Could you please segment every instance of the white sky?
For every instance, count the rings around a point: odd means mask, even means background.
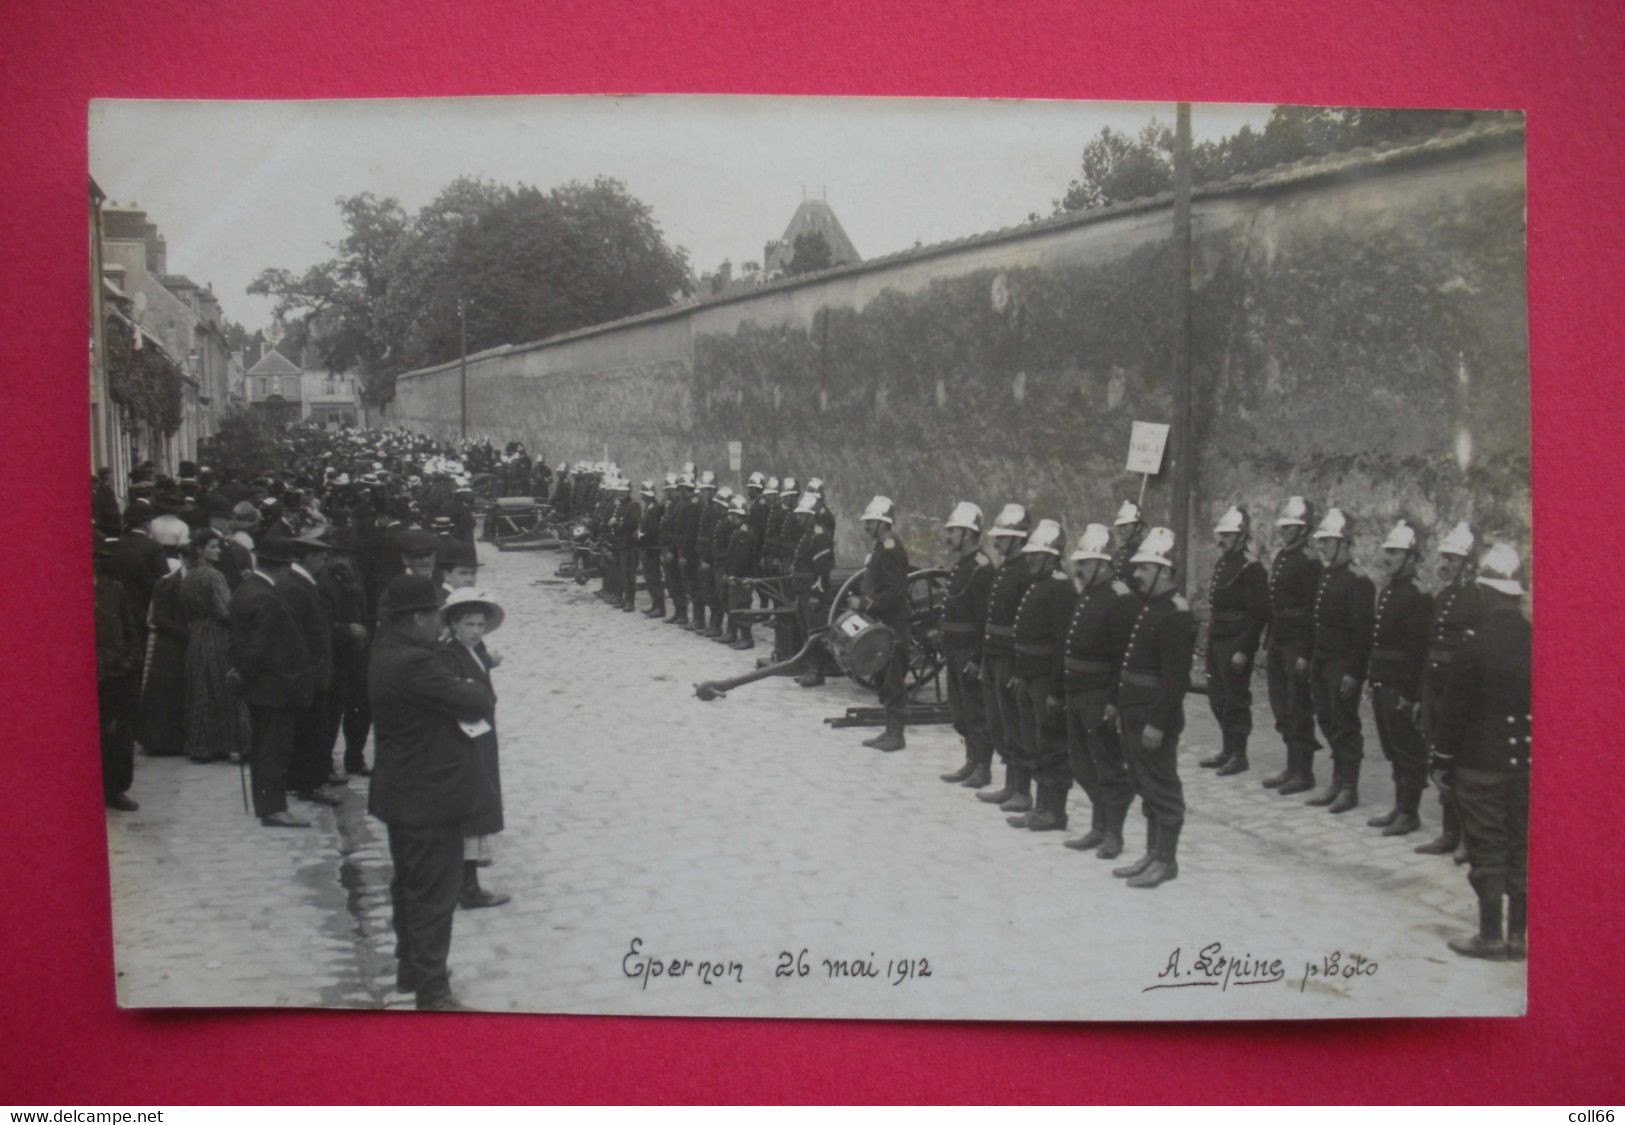
[[[268,324],[271,301],[246,295],[246,286],[263,267],[302,269],[328,257],[342,230],[335,199],[364,191],[394,197],[413,212],[461,174],[548,188],[573,180],[612,175],[650,206],[669,243],[687,248],[696,273],[761,259],[763,243],[780,236],[803,195],[825,195],[862,256],[870,257],[1023,222],[1030,211],[1045,215],[1079,169],[1082,148],[1104,125],[1135,132],[1154,115],[1172,125],[1173,104],[1050,101],[644,96],[273,102],[97,101],[89,113],[90,170],[111,201],[142,206],[167,239],[169,270],[213,286],[228,316],[252,329]],[[1263,123],[1271,107],[1197,104],[1193,109],[1193,136],[1202,141]]]

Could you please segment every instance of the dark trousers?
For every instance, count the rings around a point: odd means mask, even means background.
[[[1223,734],[1239,738],[1242,750],[1252,729],[1252,691],[1251,682],[1252,664],[1250,659],[1245,667],[1238,670],[1233,665],[1233,657],[1240,650],[1239,637],[1210,638],[1207,655],[1208,703]]]
[[[1313,660],[1310,670],[1310,684],[1316,721],[1331,750],[1335,767],[1349,776],[1357,776],[1363,756],[1363,738],[1359,712],[1360,696],[1358,691],[1347,697],[1342,693],[1341,682],[1348,666],[1340,657]]]
[[[664,606],[665,594],[665,584],[662,566],[661,553],[658,549],[644,549],[637,554],[641,558],[642,570],[645,584],[651,596],[651,608]],[[635,589],[635,579],[632,584]]]
[[[1309,677],[1298,675],[1294,669],[1297,659],[1308,654],[1305,644],[1299,640],[1271,643],[1266,655],[1266,676],[1269,699],[1276,729],[1289,749],[1306,750],[1310,755],[1321,747],[1315,734],[1315,714]]]
[[[600,547],[597,553],[597,561],[602,577],[601,593],[617,597],[621,591],[622,572],[617,560],[617,553],[607,547]]]
[[[1118,729],[1114,723],[1106,721],[1107,688],[1066,693],[1066,708],[1068,747],[1073,775],[1095,807],[1124,812],[1132,803],[1135,793],[1124,757]]]
[[[697,556],[684,558],[685,576],[690,600],[698,611],[707,605],[707,588],[710,571],[709,567],[703,564]]]
[[[387,829],[393,872],[391,883],[392,920],[397,942],[396,955],[409,978],[416,980],[418,994],[447,992],[447,967],[454,916],[462,886],[464,849],[461,827],[455,824],[426,827],[410,827],[390,824]]]
[[[1401,709],[1401,693],[1397,688],[1387,685],[1377,685],[1373,692],[1373,709],[1378,738],[1383,754],[1391,764],[1396,787],[1419,798],[1427,783],[1427,749],[1420,730],[1407,711]],[[1415,807],[1401,810],[1415,814]]]
[[[623,605],[636,605],[637,580],[639,569],[639,552],[634,548],[623,548],[614,553],[615,562],[619,575],[617,586],[620,593]]]
[[[731,613],[738,611],[750,609],[753,598],[752,588],[745,584],[726,586],[727,596],[727,605]],[[730,623],[739,629],[748,632],[750,626],[744,621],[730,618]]]
[[[291,758],[288,765],[286,783],[288,788],[296,792],[313,790],[325,784],[332,771],[332,750],[338,729],[332,721],[331,689],[317,691],[311,705],[296,713],[293,725]]]
[[[342,730],[344,745],[344,770],[353,773],[365,768],[364,749],[371,723],[370,700],[366,680],[368,654],[364,649],[338,657],[339,664],[335,674],[335,698],[340,717],[338,727]]]
[[[993,756],[993,744],[988,730],[986,706],[979,673],[974,679],[966,673],[966,665],[973,655],[965,652],[948,652],[946,660],[945,672],[949,713],[954,729],[965,741],[967,762],[982,767],[990,766]]]
[[[1121,714],[1122,749],[1133,786],[1140,796],[1146,817],[1164,828],[1181,826],[1185,816],[1185,805],[1182,786],[1177,769],[1178,732],[1164,731],[1161,743],[1156,750],[1149,751],[1144,748],[1142,738],[1150,714],[1142,708],[1127,708]]]
[[[787,658],[799,651],[813,631],[827,625],[828,608],[825,596],[819,591],[803,591],[796,596],[797,613],[792,617],[782,617],[776,620],[783,622],[787,631],[782,643],[785,647],[784,654]],[[827,671],[837,671],[833,657],[826,645],[816,645],[806,659],[808,669],[821,669]]]
[[[1523,896],[1527,894],[1527,862],[1529,774],[1518,772],[1487,771],[1457,768],[1454,791],[1469,860],[1469,882],[1482,898],[1502,895]]]
[[[882,671],[878,688],[879,701],[885,710],[888,729],[899,728],[906,725],[907,707],[907,677],[910,640],[910,626],[905,624],[890,626],[895,636],[895,642],[889,662]]]
[[[254,814],[263,817],[287,811],[286,791],[288,770],[293,751],[295,725],[299,712],[291,709],[249,705],[251,736],[249,762]]]
[[[665,586],[679,612],[685,612],[689,601],[682,556],[676,550],[666,549],[661,552],[661,564]]]
[[[729,583],[727,574],[721,565],[715,563],[710,571],[711,579],[710,603],[720,611],[730,611],[736,607],[734,603],[734,589]]]
[[[1013,674],[1013,655],[1006,653],[985,655],[982,673],[990,735],[996,754],[1008,764],[1014,762],[1019,765],[1022,759],[1019,711],[1015,691],[1008,686]]]
[[[1018,710],[1022,735],[1022,763],[1038,785],[1070,790],[1072,774],[1066,739],[1065,705],[1051,700],[1050,695],[1054,681],[1051,675],[1019,678],[1017,688]]]
[[[1430,670],[1423,683],[1420,716],[1421,729],[1425,745],[1431,751],[1436,735],[1437,715],[1444,688],[1443,677]],[[1454,788],[1440,786],[1439,791],[1442,824],[1441,830],[1443,837],[1458,841],[1461,831]]]
[[[137,680],[133,673],[98,680],[98,708],[104,800],[112,800],[127,790],[133,782],[134,760],[134,721],[138,696]]]

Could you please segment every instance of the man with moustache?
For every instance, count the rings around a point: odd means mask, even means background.
[[[1286,765],[1281,773],[1264,780],[1263,785],[1283,795],[1293,795],[1314,789],[1313,759],[1320,746],[1316,738],[1312,692],[1306,671],[1299,672],[1300,662],[1307,654],[1315,596],[1320,580],[1321,564],[1309,549],[1308,525],[1312,522],[1314,512],[1302,496],[1289,496],[1276,523],[1281,542],[1273,558],[1268,578],[1270,623],[1266,657],[1266,675],[1269,700],[1277,732],[1282,736],[1287,750]]]
[[[1427,771],[1427,749],[1419,724],[1421,683],[1434,611],[1433,597],[1417,588],[1414,578],[1420,557],[1418,533],[1406,520],[1399,520],[1383,544],[1382,568],[1388,578],[1376,602],[1372,652],[1369,667],[1373,711],[1380,745],[1393,770],[1395,801],[1390,812],[1368,819],[1368,826],[1382,829],[1385,836],[1404,836],[1420,827],[1418,811]]]
[[[1484,592],[1474,580],[1470,558],[1476,541],[1470,526],[1463,520],[1440,542],[1438,572],[1443,585],[1437,596],[1423,676],[1420,715],[1422,734],[1431,748],[1435,740],[1439,704],[1447,687],[1456,649],[1477,626],[1483,613]],[[1454,854],[1457,864],[1467,862],[1454,793],[1441,785],[1439,792],[1442,821],[1440,836],[1413,849],[1420,854]]]
[[[1022,504],[1009,503],[1000,511],[990,535],[992,553],[998,563],[989,591],[982,646],[983,662],[981,674],[990,734],[995,751],[1005,763],[1004,783],[1000,789],[978,792],[977,800],[994,804],[1008,813],[1021,813],[1031,810],[1031,778],[1021,761],[1019,711],[1011,682],[1014,675],[1014,641],[1016,614],[1032,578],[1019,552],[1031,529],[1031,518]]]
[[[1362,681],[1366,678],[1374,626],[1375,591],[1371,580],[1351,568],[1353,521],[1338,508],[1332,506],[1312,536],[1323,566],[1311,616],[1308,654],[1297,659],[1298,673],[1309,676],[1316,721],[1333,755],[1333,777],[1325,792],[1305,803],[1338,815],[1357,806],[1363,747],[1359,709]]]
[[[959,769],[940,776],[942,781],[977,789],[989,783],[993,746],[988,730],[985,702],[980,681],[981,642],[994,572],[993,560],[980,547],[984,514],[975,503],[963,502],[956,504],[944,526],[946,544],[955,557],[949,573],[943,609],[944,675],[952,724],[965,743],[965,762]]]
[[[1251,681],[1255,654],[1269,618],[1269,583],[1261,563],[1249,558],[1246,551],[1250,525],[1247,513],[1234,505],[1225,512],[1214,529],[1219,552],[1209,586],[1210,623],[1207,652],[1208,701],[1222,736],[1221,752],[1198,763],[1203,768],[1214,768],[1219,776],[1230,776],[1248,771],[1248,742],[1252,727],[1252,698]]]

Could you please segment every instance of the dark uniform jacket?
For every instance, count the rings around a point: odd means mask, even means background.
[[[1172,590],[1144,601],[1130,631],[1120,673],[1118,699],[1122,710],[1145,710],[1148,723],[1167,734],[1180,732],[1184,727],[1183,700],[1189,688],[1196,625],[1187,601]]]
[[[644,550],[655,550],[661,545],[665,510],[665,504],[658,500],[653,500],[643,505],[641,519],[637,532],[637,546]]]
[[[1132,587],[1131,574],[1134,565],[1131,560],[1138,550],[1145,533],[1142,529],[1113,553],[1112,564],[1114,573],[1116,577]]]
[[[551,505],[557,517],[562,520],[569,520],[572,515],[572,489],[571,478],[562,474],[551,500]]]
[[[156,582],[168,572],[162,548],[152,537],[139,530],[131,530],[123,535],[115,546],[111,566],[112,575],[122,585],[139,630],[145,632],[148,609]]]
[[[1445,690],[1455,654],[1466,634],[1477,627],[1484,611],[1484,593],[1476,583],[1457,582],[1437,594],[1424,672],[1424,683],[1430,694]]]
[[[686,548],[685,534],[690,516],[691,502],[680,494],[667,504],[660,528],[659,543],[663,550],[681,551]]]
[[[641,506],[636,502],[624,497],[614,500],[606,524],[606,534],[610,545],[614,550],[622,551],[632,549],[636,542],[641,515]]]
[[[1301,545],[1292,549],[1278,551],[1273,559],[1268,579],[1270,610],[1270,630],[1272,647],[1288,643],[1305,642],[1310,636],[1315,598],[1319,585],[1322,564]]]
[[[742,523],[730,530],[725,549],[721,557],[721,564],[726,575],[733,578],[753,577],[756,552],[756,534],[748,523]]]
[[[1238,550],[1221,555],[1216,563],[1209,587],[1210,639],[1236,639],[1237,649],[1251,658],[1255,653],[1271,613],[1271,598],[1268,578],[1261,563],[1248,557]]]
[[[756,558],[753,562],[753,571],[756,560],[760,559],[765,540],[767,523],[774,506],[767,498],[759,495],[749,501],[746,521],[751,530]]]
[[[794,545],[786,545],[783,538],[785,528],[792,509],[782,504],[773,504],[765,517],[761,553],[763,558],[768,560],[784,558],[789,554],[789,547]]]
[[[1369,680],[1375,685],[1384,685],[1396,689],[1403,698],[1414,701],[1419,699],[1428,641],[1435,606],[1432,596],[1419,590],[1410,578],[1387,583],[1377,598],[1373,642],[1369,668]]]
[[[313,578],[290,568],[277,578],[276,589],[287,605],[305,640],[314,687],[318,692],[331,686],[333,665],[333,610],[326,596]]]
[[[333,644],[335,659],[341,654],[365,643],[351,634],[348,625],[370,626],[366,592],[352,565],[347,561],[333,561],[328,564],[316,578],[331,612]]]
[[[1448,684],[1440,705],[1434,749],[1445,769],[1527,772],[1530,768],[1531,704],[1531,627],[1514,599],[1489,595],[1507,604],[1487,606],[1477,628],[1468,632],[1456,652]]]
[[[1090,586],[1076,600],[1061,650],[1061,683],[1068,692],[1106,691],[1110,700],[1115,700],[1123,655],[1141,608],[1141,601],[1120,578]]]
[[[369,795],[369,813],[388,824],[413,827],[458,824],[481,810],[482,777],[475,744],[457,725],[459,721],[474,721],[491,715],[495,697],[485,685],[459,676],[434,649],[390,624],[381,634],[371,653],[368,682],[375,727],[375,761]]]
[[[1078,596],[1070,579],[1058,567],[1031,582],[1018,607],[1015,621],[1013,670],[1016,675],[1023,678],[1054,676],[1059,666],[1065,635]],[[1059,695],[1060,682],[1057,678],[1053,683],[1053,690]]]
[[[912,612],[907,590],[909,569],[908,556],[900,541],[889,532],[881,538],[866,558],[861,587],[866,610],[883,623],[897,629],[909,624]]]
[[[1021,554],[1017,552],[997,567],[989,590],[982,651],[985,657],[1013,654],[1014,649],[1015,623],[1018,609],[1023,597],[1033,580],[1024,564]]]
[[[685,558],[691,560],[698,560],[698,549],[700,522],[703,511],[703,498],[697,493],[693,493],[684,501],[680,534],[681,551]]]
[[[798,593],[830,594],[829,581],[834,565],[834,549],[833,518],[820,513],[821,518],[811,521],[806,535],[799,540],[792,563],[792,588]]]
[[[714,501],[714,492],[709,494],[699,494],[699,509],[697,521],[696,542],[697,557],[703,563],[715,561],[715,526],[722,513],[722,507]]]
[[[977,550],[961,556],[951,568],[943,608],[943,641],[948,652],[962,662],[980,662],[983,633],[986,621],[988,599],[995,573],[994,563],[983,551]]]
[[[314,683],[307,642],[289,608],[271,580],[260,571],[247,573],[231,596],[228,612],[229,635],[228,650],[231,668],[237,671],[243,680],[242,698],[253,705],[301,711],[313,702]]]
[[[1365,680],[1374,630],[1374,586],[1371,580],[1345,564],[1323,569],[1317,589],[1310,625],[1310,649],[1314,661],[1338,659],[1346,662],[1345,674],[1359,680]]]
[[[702,547],[702,559],[708,559],[720,568],[725,565],[733,528],[724,507],[713,500],[710,505],[718,512],[710,524],[709,541],[710,549],[708,555]]]

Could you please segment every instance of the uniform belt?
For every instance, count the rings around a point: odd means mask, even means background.
[[[1407,658],[1408,654],[1405,650],[1397,649],[1373,649],[1371,656],[1373,660],[1390,661],[1403,661]]]
[[[1454,650],[1434,648],[1429,650],[1427,658],[1428,665],[1440,665],[1450,663],[1454,656]]]
[[[1113,668],[1109,660],[1087,659],[1070,656],[1065,656],[1064,661],[1065,671],[1076,673],[1090,673],[1109,672]]]
[[[973,622],[945,621],[942,626],[945,633],[964,633],[975,634],[979,631],[977,625]]]
[[[986,627],[986,634],[991,637],[1009,638],[1013,638],[1015,634],[1015,627],[1012,625],[1002,625],[988,624]]]
[[[1245,620],[1245,612],[1241,610],[1214,610],[1210,619],[1215,623],[1237,623]]]
[[[1023,643],[1017,642],[1014,649],[1019,655],[1045,657],[1054,656],[1054,644],[1041,644]]]
[[[1308,611],[1306,607],[1300,607],[1296,608],[1276,608],[1272,610],[1273,617],[1277,619],[1294,619],[1301,618],[1307,615]]]
[[[1121,683],[1132,686],[1156,688],[1161,686],[1161,680],[1159,676],[1151,673],[1125,670],[1121,673]]]

